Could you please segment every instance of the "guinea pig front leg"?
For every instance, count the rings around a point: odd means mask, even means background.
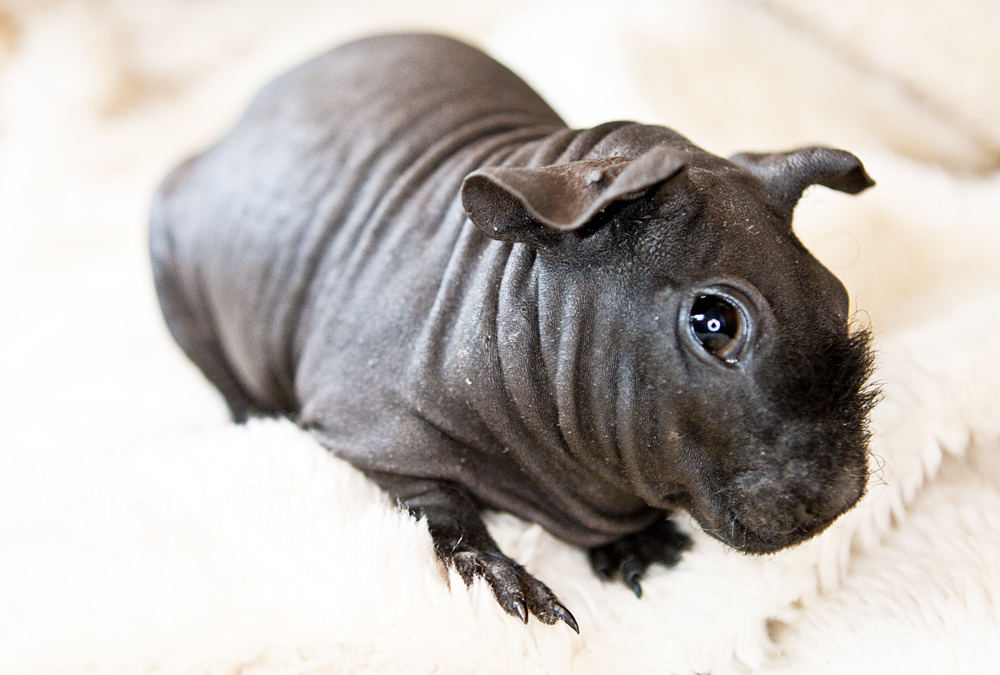
[[[602,580],[609,581],[617,576],[634,592],[637,597],[641,597],[642,591],[639,581],[651,564],[660,563],[668,567],[675,565],[680,559],[683,552],[692,547],[692,540],[688,535],[678,530],[673,520],[663,518],[641,531],[627,536],[603,546],[590,549],[588,553],[592,568]]]
[[[549,588],[526,571],[520,564],[503,554],[489,533],[481,517],[479,506],[471,494],[462,486],[448,481],[369,473],[370,477],[416,516],[425,518],[438,556],[447,564],[453,564],[467,585],[471,585],[475,577],[483,577],[490,585],[497,601],[506,612],[527,624],[529,611],[545,624],[553,624],[561,620],[579,634],[577,621]]]

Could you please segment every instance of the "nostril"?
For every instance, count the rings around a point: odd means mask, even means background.
[[[787,500],[793,504],[789,510],[789,515],[793,523],[789,529],[782,531],[782,534],[789,534],[802,527],[808,526],[820,519],[812,508],[811,505],[803,501]]]

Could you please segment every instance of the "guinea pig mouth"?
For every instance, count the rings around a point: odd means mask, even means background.
[[[729,492],[728,505],[723,508],[706,532],[732,547],[749,554],[767,554],[798,544],[822,532],[860,500],[866,490],[867,471],[842,472],[836,477],[814,483],[811,490],[803,488],[789,489],[759,476],[766,472],[752,471],[737,475]],[[826,490],[819,492],[815,490],[815,483],[825,484]]]
[[[805,541],[819,534],[832,524],[841,514],[819,521],[813,521],[806,525],[797,526],[787,531],[775,530],[764,532],[752,530],[743,523],[734,511],[730,511],[724,518],[724,525],[705,529],[706,533],[733,548],[747,554],[760,555],[773,553]]]

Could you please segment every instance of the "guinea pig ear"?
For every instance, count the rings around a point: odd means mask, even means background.
[[[781,153],[741,153],[730,157],[730,161],[748,170],[762,180],[771,190],[779,207],[791,212],[806,188],[816,183],[848,194],[856,194],[874,185],[858,157],[847,151],[823,147],[808,147]]]
[[[612,157],[578,161],[536,168],[492,167],[475,171],[466,177],[461,192],[463,205],[474,224],[492,238],[504,241],[528,243],[537,247],[554,240],[559,234],[579,230],[611,203],[639,198],[650,188],[677,174],[685,164],[685,157],[676,150],[658,146],[638,158]]]

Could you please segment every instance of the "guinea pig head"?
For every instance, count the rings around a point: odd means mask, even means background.
[[[872,362],[868,332],[850,327],[847,291],[805,248],[792,231],[792,212],[805,187],[815,184],[854,194],[874,184],[854,154],[826,148],[808,148],[785,153],[741,154],[725,160],[682,141],[655,147],[637,157],[608,156],[537,169],[488,169],[469,176],[462,195],[472,221],[491,237],[535,248],[540,288],[575,310],[562,312],[556,353],[543,361],[563,364],[550,377],[558,406],[575,409],[574,419],[585,418],[574,438],[616,468],[651,507],[685,509],[714,537],[749,554],[775,551],[816,535],[859,500],[867,486],[868,416],[878,392],[869,384]]]

